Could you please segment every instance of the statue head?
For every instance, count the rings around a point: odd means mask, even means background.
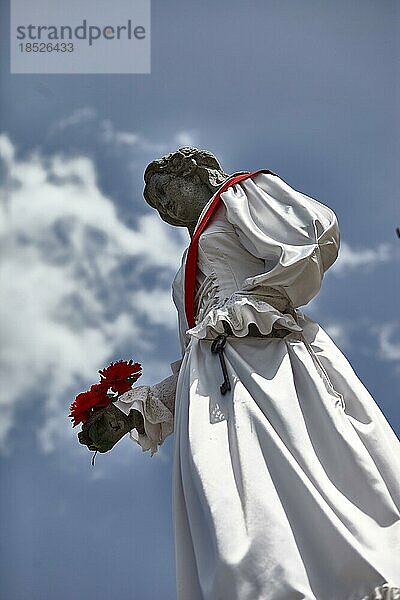
[[[188,227],[192,232],[203,208],[229,175],[225,173],[215,156],[211,152],[191,147],[183,147],[152,162],[147,166],[144,175],[145,184],[144,197],[148,204],[157,210],[163,220],[172,225]]]

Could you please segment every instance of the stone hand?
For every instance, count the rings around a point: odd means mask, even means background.
[[[95,410],[88,420],[83,424],[82,429],[78,434],[78,439],[80,443],[87,446],[89,450],[104,453],[112,449],[115,444],[127,433],[134,428],[141,434],[145,433],[143,418],[139,411],[132,409],[128,416],[111,403],[109,406]]]

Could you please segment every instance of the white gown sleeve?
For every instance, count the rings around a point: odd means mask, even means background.
[[[207,312],[200,314],[195,326],[187,331],[189,335],[199,338],[224,333],[224,323],[228,323],[234,335],[240,337],[247,336],[253,323],[264,336],[270,334],[273,329],[282,329],[281,334],[303,331],[295,316],[295,309],[309,302],[319,291],[324,273],[337,258],[339,246],[339,230],[335,213],[325,205],[295,190],[277,176],[261,173],[229,187],[221,196],[226,212],[226,217],[238,237],[237,243],[243,246],[248,253],[260,260],[260,272],[244,279],[237,290],[228,298],[222,299]],[[243,253],[234,254],[225,256],[225,261],[243,260]]]
[[[310,197],[295,190],[280,178],[275,175],[261,173],[229,188],[220,196],[226,207],[227,218],[233,226],[243,246],[253,255],[264,260],[265,270],[262,274],[246,279],[243,283],[243,290],[252,290],[264,285],[282,288],[290,299],[294,307],[303,305],[310,301],[319,291],[324,273],[336,260],[339,248],[339,231],[336,215],[330,208]]]
[[[181,360],[171,363],[172,375],[158,383],[151,386],[139,386],[130,390],[118,398],[113,404],[123,412],[128,415],[131,409],[136,409],[143,415],[145,434],[139,434],[135,428],[129,434],[130,438],[141,446],[143,451],[150,450],[152,455],[156,452],[158,448],[173,431],[174,427],[174,416],[175,398],[177,382]]]

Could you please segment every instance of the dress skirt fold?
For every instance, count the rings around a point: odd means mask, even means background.
[[[371,600],[400,598],[400,445],[387,420],[346,359],[324,330],[298,308],[318,293],[324,273],[334,261],[340,244],[336,217],[329,208],[297,192],[276,176],[262,174],[236,185],[221,194],[222,205],[199,239],[198,255],[196,325],[189,330],[184,309],[184,262],[174,281],[173,294],[178,311],[183,354],[175,397],[174,516],[176,547],[178,600]],[[219,389],[223,379],[219,357],[210,350],[214,338],[227,334],[224,355],[232,390],[223,395]]]

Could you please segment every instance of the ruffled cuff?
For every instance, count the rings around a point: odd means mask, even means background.
[[[250,324],[255,324],[260,333],[267,336],[274,329],[286,329],[288,333],[295,332],[301,332],[302,328],[297,324],[295,319],[292,314],[280,312],[279,310],[267,302],[260,296],[237,292],[212,307],[202,320],[187,332],[191,336],[202,339],[224,333],[224,321],[228,324],[233,334],[238,337],[243,337],[249,334],[249,328]]]
[[[133,409],[137,410],[143,415],[145,434],[140,434],[136,429],[132,429],[129,433],[129,437],[140,445],[143,451],[150,451],[152,456],[157,450],[159,445],[162,444],[166,437],[173,432],[173,414],[157,397],[152,386],[141,386],[128,391],[122,395],[113,404],[127,415]]]

